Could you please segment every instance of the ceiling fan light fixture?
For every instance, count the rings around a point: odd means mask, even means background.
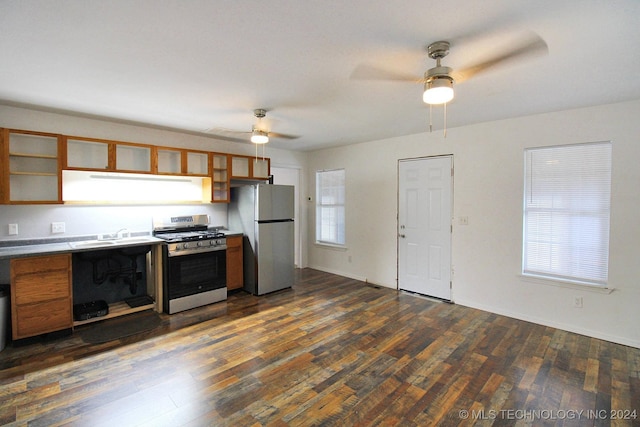
[[[423,100],[425,103],[435,105],[448,103],[450,101],[454,98],[453,82],[451,78],[443,76],[439,76],[427,80],[425,83],[425,89],[423,95]]]
[[[252,131],[251,139],[250,139],[252,143],[257,144],[265,144],[269,142],[268,133],[265,131],[258,129],[254,128]]]

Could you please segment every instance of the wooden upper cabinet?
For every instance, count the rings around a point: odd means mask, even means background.
[[[152,173],[152,151],[154,151],[151,146],[134,144],[116,143],[115,166],[116,171],[146,173]]]
[[[159,174],[182,175],[206,177],[210,177],[210,168],[209,153],[204,151],[189,150],[157,146],[155,149],[155,166],[153,172]]]
[[[270,159],[250,156],[231,155],[231,179],[268,179],[270,174]]]
[[[267,158],[253,158],[251,162],[252,168],[252,176],[255,178],[264,179],[268,179],[270,175],[270,160]]]
[[[231,178],[250,178],[250,157],[233,155],[229,157],[231,157]]]
[[[211,153],[211,201],[215,203],[228,203],[231,195],[229,188],[229,155],[220,153]]]
[[[62,139],[61,135],[36,132],[3,129],[1,143],[2,150],[0,155],[2,162],[0,166],[0,198],[2,203],[23,204],[54,203],[61,203],[61,155]]]
[[[156,152],[156,166],[155,171],[159,174],[171,174],[178,175],[182,174],[183,166],[183,150],[161,147],[157,147]]]
[[[250,156],[127,142],[0,128],[0,203],[9,204],[62,203],[62,170],[116,172],[203,177],[203,194],[210,193],[211,202],[228,203],[230,199],[230,189],[231,179],[248,179],[267,180],[270,175],[270,159]],[[207,194],[203,200],[209,199]]]
[[[113,143],[102,141],[86,139],[67,137],[65,140],[65,159],[63,169],[71,169],[94,170],[103,171],[115,169],[114,163],[115,155]]]
[[[183,152],[183,170],[186,175],[207,177],[211,177],[210,153],[202,151],[197,151],[187,150]]]
[[[130,143],[79,137],[64,137],[64,150],[63,169],[130,172],[141,173],[152,173],[152,155],[155,148],[150,145]]]

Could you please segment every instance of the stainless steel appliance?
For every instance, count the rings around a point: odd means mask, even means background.
[[[231,198],[228,210],[229,229],[242,231],[244,235],[243,255],[244,273],[244,289],[256,296],[291,287],[294,280],[294,186],[264,184],[255,184],[231,188]]]
[[[219,232],[219,228],[210,228],[208,215],[191,215],[166,218],[153,218],[153,233],[155,237],[165,240],[167,244],[163,245],[163,310],[170,314],[221,301],[227,299],[226,276],[226,239],[223,233]]]

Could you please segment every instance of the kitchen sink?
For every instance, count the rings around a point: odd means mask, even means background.
[[[148,243],[153,240],[148,237],[127,237],[129,238],[125,238],[114,240],[112,241],[116,243],[116,244],[120,244],[141,243]]]
[[[90,240],[74,242],[68,242],[69,246],[74,249],[92,248],[109,247],[116,247],[122,245],[129,245],[139,243],[149,243],[157,241],[153,238],[149,237],[129,237],[125,238],[108,240]]]
[[[75,249],[83,248],[87,248],[107,246],[112,246],[117,242],[113,241],[95,240],[89,240],[91,241],[69,242],[70,246]]]

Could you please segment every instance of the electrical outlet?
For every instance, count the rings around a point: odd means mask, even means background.
[[[468,216],[460,216],[459,219],[459,225],[468,225]]]
[[[18,224],[8,224],[8,235],[18,235]]]
[[[58,234],[65,233],[65,223],[63,222],[55,222],[51,223],[51,233],[54,234]]]
[[[573,304],[574,308],[582,308],[583,306],[583,298],[581,297],[576,296],[575,298],[574,296],[574,302]]]

